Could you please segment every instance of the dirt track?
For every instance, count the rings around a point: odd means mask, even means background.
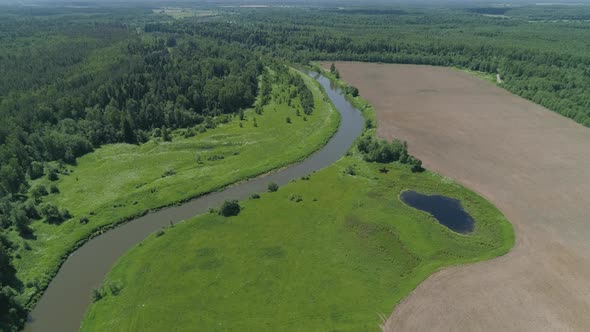
[[[457,180],[491,200],[514,225],[517,241],[515,248],[507,255],[491,261],[446,269],[435,274],[422,283],[408,298],[398,305],[384,325],[385,331],[590,331],[590,130],[567,119],[482,80],[453,69],[424,66],[347,63],[335,63],[345,80],[359,88],[362,95],[375,105],[377,112],[378,136],[407,140],[411,153],[422,159],[426,167]]]

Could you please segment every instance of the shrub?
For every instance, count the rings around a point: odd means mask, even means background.
[[[163,173],[162,178],[174,175],[176,174],[176,171],[173,169],[168,169]]]
[[[33,201],[32,200],[28,200],[24,203],[23,208],[27,216],[28,217],[32,219],[39,219],[40,217],[39,213]]]
[[[367,130],[370,129],[374,128],[374,121],[371,119],[366,119],[365,122],[365,127]]]
[[[422,161],[419,159],[411,156],[410,158],[409,156],[409,163],[411,166],[411,171],[415,173],[424,171],[424,169],[422,166]]]
[[[369,135],[364,135],[359,141],[357,145],[358,150],[362,153],[366,161],[384,163],[398,161],[403,154],[407,154],[407,147],[398,140],[394,140],[391,144],[385,140],[377,140]]]
[[[60,210],[60,215],[63,222],[63,220],[67,220],[71,218],[72,218],[72,216],[68,210],[64,208]]]
[[[351,175],[353,176],[357,174],[356,171],[355,166],[353,165],[347,165],[344,171],[345,174]]]
[[[220,160],[224,159],[224,156],[222,155],[212,155],[208,157],[207,158],[208,161],[213,161]]]
[[[234,216],[238,215],[241,209],[241,208],[237,200],[228,201],[226,200],[222,205],[220,209],[219,214],[225,216],[225,217]]]
[[[47,178],[51,181],[55,181],[59,179],[57,172],[54,168],[52,168],[48,171]]]
[[[291,194],[290,196],[290,200],[292,201],[299,202],[303,201],[303,199],[301,195]]]
[[[255,193],[256,194],[253,194],[249,197],[252,199],[260,199],[260,195]]]
[[[33,180],[42,177],[44,173],[44,168],[43,163],[35,161],[34,160],[31,164],[29,173],[30,177]]]
[[[106,293],[104,289],[101,287],[102,288],[94,289],[93,288],[92,294],[92,298],[93,302],[96,302],[100,300],[105,297]]]
[[[276,192],[279,188],[279,186],[275,183],[273,182],[268,184],[268,191],[271,192]]]
[[[286,123],[290,124],[291,122],[291,118],[290,117],[286,117]]]
[[[45,203],[41,208],[41,213],[43,217],[45,217],[47,222],[52,223],[58,223],[62,221],[63,221],[62,216],[60,213],[59,209],[54,204],[50,203]]]
[[[87,224],[89,222],[89,218],[87,217],[81,217],[79,220],[80,223],[83,224]]]
[[[40,197],[48,195],[48,192],[45,186],[41,184],[37,184],[31,191],[31,195],[36,199],[40,198]]]
[[[50,186],[50,191],[52,194],[56,194],[60,192],[58,187],[56,186],[58,185],[52,184]]]

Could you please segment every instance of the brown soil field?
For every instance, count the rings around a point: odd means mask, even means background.
[[[454,179],[481,194],[495,204],[513,224],[517,238],[515,248],[505,256],[485,262],[448,268],[436,273],[419,285],[416,290],[398,305],[383,325],[384,331],[590,331],[590,130],[540,106],[512,94],[491,83],[454,69],[425,66],[374,64],[342,62],[335,64],[344,80],[360,89],[361,94],[376,107],[378,136],[389,139],[398,138],[408,141],[410,152],[421,159],[426,167]]]

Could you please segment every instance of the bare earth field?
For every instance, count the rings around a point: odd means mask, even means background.
[[[516,96],[490,83],[454,69],[424,66],[353,63],[344,62],[335,64],[345,81],[359,88],[361,94],[376,107],[379,137],[407,139],[411,153],[422,159],[425,166],[460,182],[492,201],[514,225],[517,241],[515,248],[507,255],[487,262],[449,268],[434,274],[420,285],[408,298],[398,305],[384,324],[383,330],[391,331],[590,331],[590,130],[542,107]]]

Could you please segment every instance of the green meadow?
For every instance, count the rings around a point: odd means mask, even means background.
[[[497,209],[483,198],[448,179],[430,172],[411,173],[408,166],[397,164],[384,165],[364,162],[358,155],[353,154],[305,179],[290,183],[273,193],[263,193],[260,198],[241,202],[242,212],[236,217],[224,217],[211,213],[199,216],[149,237],[120,259],[106,278],[101,291],[106,295],[90,307],[82,324],[82,331],[162,331],[171,328],[181,331],[195,330],[284,331],[355,331],[378,330],[382,317],[387,316],[398,302],[428,276],[442,267],[487,259],[506,253],[514,242],[512,227]],[[404,189],[441,194],[460,199],[464,207],[476,220],[476,229],[471,235],[460,235],[439,224],[430,215],[408,207],[398,199]],[[343,171],[353,164],[356,175],[350,175]]]
[[[25,285],[24,303],[46,286],[64,258],[77,244],[84,241],[96,231],[148,210],[168,205],[207,193],[244,179],[256,176],[302,159],[324,145],[338,127],[339,115],[330,103],[326,101],[318,83],[300,72],[313,94],[315,105],[314,114],[306,116],[296,114],[296,109],[300,107],[297,97],[288,104],[289,87],[274,85],[272,101],[263,108],[262,114],[256,114],[253,109],[245,110],[243,121],[236,116],[228,122],[202,133],[195,127],[196,136],[185,135],[185,130],[174,131],[170,142],[155,138],[142,145],[119,144],[107,145],[78,159],[76,166],[67,165],[57,181],[51,182],[45,178],[35,181],[32,186],[43,184],[49,189],[51,183],[56,184],[60,192],[42,198],[44,203],[50,202],[69,211],[72,218],[60,224],[52,224],[39,220],[31,225],[37,240],[23,240],[16,237],[15,241],[27,241],[15,262],[19,277]],[[287,124],[286,117],[292,120]]]
[[[180,331],[199,329],[209,331],[231,330],[246,331],[377,331],[381,322],[405,296],[430,275],[443,267],[480,261],[505,254],[515,244],[512,226],[496,208],[482,197],[447,178],[432,172],[412,173],[408,165],[367,163],[354,147],[347,155],[331,166],[280,188],[277,192],[260,194],[260,198],[240,202],[242,210],[236,217],[223,217],[214,212],[196,217],[152,235],[119,259],[97,292],[102,295],[89,308],[82,323],[82,331],[162,331],[173,327]],[[459,199],[465,209],[476,221],[475,230],[468,235],[458,234],[441,225],[430,215],[407,206],[399,198],[400,192],[408,189],[428,194],[440,194]],[[371,106],[362,97],[346,96],[374,126],[375,116]],[[347,86],[328,72],[323,72],[342,87]],[[367,129],[363,135],[375,135],[375,129]]]

